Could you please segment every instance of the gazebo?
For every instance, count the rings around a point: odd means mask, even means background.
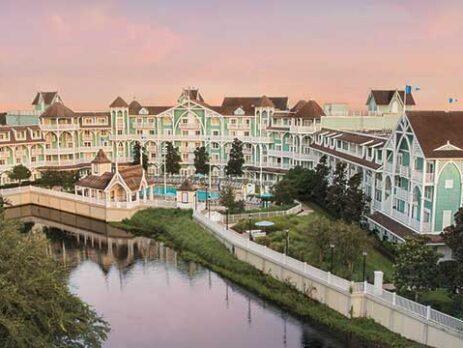
[[[92,174],[85,177],[77,182],[75,186],[75,194],[84,197],[109,205],[113,204],[118,205],[122,202],[126,203],[141,202],[154,199],[153,191],[154,187],[154,182],[147,179],[145,171],[141,165],[132,165],[120,167],[116,164],[114,170],[112,163],[101,148],[92,162]]]
[[[177,189],[176,193],[177,203],[177,207],[186,208],[194,208],[195,206],[196,194],[197,187],[188,179],[186,179]]]

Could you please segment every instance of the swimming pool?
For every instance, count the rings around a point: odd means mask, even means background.
[[[155,187],[154,190],[154,194],[160,196],[176,197],[176,188],[174,187],[167,186],[165,191],[163,187]],[[206,199],[206,191],[197,191],[198,202],[199,201],[205,201]],[[209,198],[213,200],[216,200],[220,198],[220,194],[217,192],[209,192]]]

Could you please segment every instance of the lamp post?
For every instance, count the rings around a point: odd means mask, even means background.
[[[286,229],[285,232],[286,236],[285,241],[285,255],[288,255],[289,249],[289,229]]]
[[[164,171],[163,169],[164,179],[164,200],[168,199],[167,198],[167,184],[166,179],[167,181],[166,174],[167,176],[166,169],[166,159],[167,151],[165,143],[164,142],[162,149],[163,163]]]
[[[330,244],[331,255],[330,266],[330,273],[333,273],[334,263],[334,250],[335,246],[334,244]]]
[[[212,177],[211,179],[212,171],[211,160],[210,156],[211,150],[211,137],[209,136],[205,139],[207,139],[208,147],[208,152],[209,162],[208,160],[209,168],[208,179],[209,191],[213,190],[212,189]]]
[[[366,280],[366,260],[368,253],[364,251],[362,254],[363,256],[363,282],[367,281]]]
[[[252,231],[251,226],[252,228],[251,223],[251,216],[249,213],[248,218],[248,226],[249,230],[248,232],[249,236],[249,240],[252,240],[252,233],[251,229]]]

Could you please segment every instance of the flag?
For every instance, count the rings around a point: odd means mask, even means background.
[[[458,99],[454,98],[448,98],[449,105],[450,104],[458,102]]]
[[[405,88],[405,93],[407,94],[411,94],[413,90],[416,91],[420,91],[421,89],[421,87],[417,86],[406,85]]]

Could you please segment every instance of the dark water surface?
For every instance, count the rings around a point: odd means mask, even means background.
[[[104,347],[210,348],[217,347],[224,348],[347,347],[342,339],[327,331],[314,327],[295,318],[274,306],[265,302],[207,269],[181,259],[174,250],[167,248],[161,243],[144,238],[134,237],[120,230],[103,228],[97,223],[93,225],[85,218],[65,216],[43,208],[32,207],[30,220],[35,222],[34,229],[39,230],[41,226],[52,226],[43,230],[50,241],[50,251],[56,257],[71,266],[69,285],[72,291],[96,309],[111,325],[111,333]],[[80,223],[88,229],[76,227]],[[94,232],[96,225],[101,233]],[[28,214],[21,212],[22,217]]]

